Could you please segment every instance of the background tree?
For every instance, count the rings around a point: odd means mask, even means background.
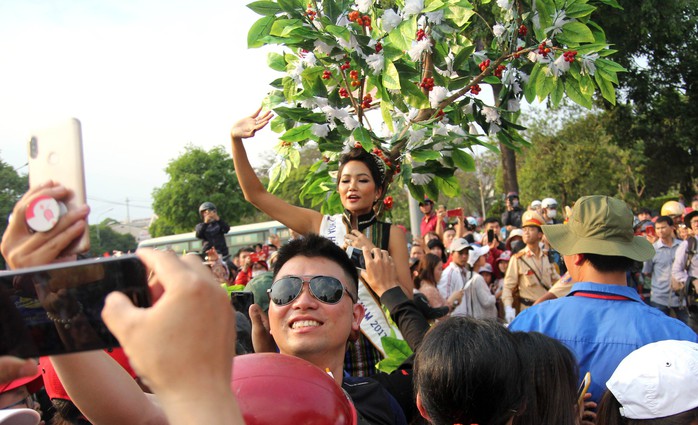
[[[319,1],[281,0],[252,2],[248,6],[262,16],[247,33],[250,48],[275,43],[286,48],[269,55],[269,67],[285,74],[271,84],[275,89],[264,103],[278,115],[270,127],[281,135],[276,149],[280,157],[271,174],[271,187],[287,178],[291,169],[298,166],[298,147],[315,140],[324,158],[312,166],[302,196],[311,196],[327,213],[342,209],[336,192],[327,199],[327,192],[334,187],[332,172],[337,171],[337,158],[347,147],[360,146],[384,158],[392,179],[407,185],[415,198],[420,199],[426,194],[435,200],[439,193],[452,198],[460,193],[454,170],[475,170],[472,156],[465,150],[485,142],[464,129],[475,123],[506,146],[515,147],[523,143],[516,124],[520,100],[549,99],[555,106],[565,97],[588,108],[597,89],[608,102],[615,103],[616,74],[624,69],[606,58],[610,54],[603,29],[590,19],[599,4],[618,5],[614,0],[535,0],[507,0],[470,2],[466,0],[325,0]],[[483,84],[492,85],[497,98],[494,105],[486,105],[478,96]]]
[[[107,218],[97,225],[90,225],[90,239],[91,247],[89,252],[91,256],[96,257],[102,256],[105,252],[112,256],[113,251],[121,251],[125,253],[129,251],[134,251],[137,247],[136,239],[130,234],[123,234],[114,231],[109,225],[117,222],[115,220]]]
[[[158,217],[148,230],[153,237],[193,231],[195,226],[200,220],[198,209],[201,203],[208,201],[213,202],[218,208],[220,217],[231,225],[238,224],[255,214],[255,208],[245,200],[235,175],[231,157],[221,145],[206,151],[200,147],[188,146],[183,154],[169,163],[165,170],[169,177],[169,181],[153,191],[153,210]]]
[[[13,167],[5,162],[0,157],[0,235],[4,233],[7,226],[7,219],[12,211],[16,203],[20,198],[28,189],[28,180],[26,175],[23,176],[18,174]],[[0,270],[6,268],[6,264],[4,259],[0,253]]]

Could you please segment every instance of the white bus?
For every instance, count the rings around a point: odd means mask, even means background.
[[[251,246],[257,243],[267,244],[267,239],[270,234],[277,234],[282,243],[290,238],[290,233],[287,227],[277,221],[269,221],[265,222],[252,224],[233,226],[226,235],[226,240],[231,255],[235,255],[238,249]],[[149,247],[163,250],[167,249],[171,249],[179,254],[186,252],[201,252],[203,240],[197,239],[194,232],[180,234],[160,237],[144,240],[139,243],[138,247]]]

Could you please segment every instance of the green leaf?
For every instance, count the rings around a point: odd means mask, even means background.
[[[483,84],[484,83],[491,84],[501,84],[501,79],[493,75],[490,75],[482,79]]]
[[[445,6],[445,4],[440,0],[427,0],[425,3],[425,7],[422,11],[422,13],[426,13],[436,11],[441,8]]]
[[[451,6],[444,10],[444,18],[452,21],[458,28],[462,27],[469,22],[470,18],[475,15],[475,11],[470,7],[455,6]]]
[[[288,157],[292,165],[292,168],[298,168],[300,164],[300,151],[296,149],[290,149],[288,153]]]
[[[471,155],[459,149],[454,149],[451,153],[451,157],[456,167],[464,171],[475,171],[475,162]]]
[[[394,132],[393,117],[393,106],[388,99],[384,98],[380,103],[381,115],[385,124],[386,124],[390,132]]]
[[[422,92],[417,85],[412,83],[408,81],[401,85],[402,94],[406,103],[415,108],[420,109],[424,108],[428,108],[430,105],[428,98]]]
[[[456,55],[453,62],[453,70],[460,70],[463,68],[463,64],[467,62],[470,58],[475,49],[475,45],[471,45],[462,48]]]
[[[399,79],[399,74],[393,62],[389,62],[386,60],[384,69],[382,75],[382,83],[385,88],[389,90],[400,90],[401,87]]]
[[[286,62],[283,55],[274,52],[270,52],[267,57],[267,63],[270,68],[276,71],[282,72],[286,72]]]
[[[592,97],[596,89],[596,85],[594,83],[592,79],[589,75],[584,75],[579,77],[579,88],[582,95],[588,98]]]
[[[386,63],[394,61],[399,59],[404,56],[404,51],[388,43],[385,43],[382,52]]]
[[[555,11],[555,6],[551,1],[547,0],[535,0],[536,8],[538,12],[539,19],[540,23],[540,27],[534,27],[535,31],[536,39],[541,42],[546,36],[543,29],[552,26],[552,16]]]
[[[313,124],[304,124],[297,127],[292,128],[279,137],[282,140],[288,142],[299,142],[304,141],[310,139],[313,135],[311,129]]]
[[[390,373],[396,370],[412,353],[412,351],[406,341],[396,338],[387,336],[381,337],[381,343],[386,354],[385,358],[378,362],[376,366],[379,370],[385,373]]]
[[[264,44],[263,38],[269,35],[269,33],[275,19],[275,17],[271,16],[266,16],[258,20],[253,24],[248,32],[247,43],[248,41],[248,48],[257,48],[263,46]]]
[[[596,10],[596,7],[585,3],[578,2],[570,4],[565,10],[567,18],[580,18],[585,17],[589,15]]]
[[[288,13],[292,16],[300,16],[301,12],[304,10],[303,3],[296,0],[277,0],[278,3],[282,10]]]
[[[599,0],[600,2],[615,8],[622,10],[625,10],[615,1],[617,0]]]
[[[572,79],[567,79],[565,82],[565,92],[570,99],[574,102],[586,108],[591,109],[592,105],[591,97],[587,97],[582,94],[579,88],[579,84],[576,80]]]
[[[328,25],[325,29],[326,29],[326,31],[335,36],[341,38],[346,41],[349,41],[351,33],[350,30],[344,27],[340,26],[332,25]]]
[[[287,100],[291,101],[295,100],[296,95],[298,90],[296,83],[292,78],[288,77],[283,77],[283,88],[284,96]]]
[[[293,29],[301,27],[304,23],[299,19],[277,19],[273,24],[269,34],[273,36],[283,37],[287,37]]]
[[[601,73],[597,72],[594,76],[596,82],[604,98],[612,104],[615,105],[616,101],[616,96],[614,87],[612,83],[608,80],[603,77]]]
[[[412,157],[415,161],[424,162],[428,160],[435,160],[441,158],[441,153],[430,149],[420,149],[418,150],[412,150],[411,153]]]
[[[545,71],[541,71],[536,81],[536,87],[535,85],[536,94],[539,100],[544,100],[553,89],[555,84],[553,80],[556,77],[545,75]]]
[[[369,152],[374,148],[374,144],[370,134],[366,128],[359,126],[352,132],[352,134],[355,140],[361,143],[363,149]]]
[[[273,109],[273,110],[278,116],[298,122],[325,123],[327,122],[326,116],[321,113],[314,113],[308,109],[300,108],[278,107]]]
[[[536,86],[538,77],[545,78],[541,71],[542,67],[540,63],[536,63],[533,68],[529,77],[529,79],[524,88],[524,95],[528,103],[532,103],[535,99],[536,95]]]
[[[454,176],[443,178],[435,175],[434,179],[438,186],[440,193],[441,193],[448,197],[457,197],[460,193],[460,187],[457,178]]]
[[[558,107],[564,95],[564,85],[561,78],[554,78],[554,86],[550,94],[550,98],[552,102],[553,106]]]
[[[606,59],[598,58],[595,63],[597,69],[602,69],[608,72],[625,72],[627,71],[624,67],[613,61]]]
[[[409,49],[411,45],[411,42],[415,37],[416,20],[411,19],[403,21],[395,28],[388,33],[387,40],[390,45],[403,52]],[[411,35],[405,37],[404,32],[412,31]]]
[[[567,44],[576,43],[591,43],[595,42],[594,36],[588,26],[578,21],[565,23],[562,28],[562,33],[558,35],[558,40]]]
[[[262,15],[267,16],[271,16],[275,15],[281,11],[281,8],[275,2],[271,1],[256,1],[247,5],[247,7],[256,13]]]

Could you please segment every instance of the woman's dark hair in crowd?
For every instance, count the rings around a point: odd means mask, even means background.
[[[426,335],[416,354],[414,369],[414,391],[419,400],[420,411],[435,425],[469,424],[490,425],[505,425],[522,407],[524,398],[522,377],[519,372],[522,366],[516,348],[516,343],[511,333],[494,321],[486,321],[457,316],[449,318],[435,325]]]
[[[430,250],[436,247],[440,248],[442,253],[441,258],[441,260],[445,262],[447,257],[446,256],[446,251],[445,247],[440,239],[431,239],[427,244],[428,249]]]
[[[274,279],[276,278],[279,271],[287,261],[297,256],[302,256],[310,258],[324,258],[337,263],[351,280],[354,289],[358,289],[358,273],[356,268],[348,256],[347,253],[327,238],[314,234],[309,234],[299,239],[293,239],[279,249],[276,262],[274,263],[273,270]],[[356,299],[356,292],[353,293],[354,299]]]
[[[607,390],[602,397],[597,410],[597,425],[692,425],[698,421],[698,407],[691,410],[662,418],[646,419],[631,419],[623,417],[620,413],[621,405],[612,392]]]
[[[385,192],[384,184],[385,176],[385,169],[381,170],[377,161],[383,161],[376,156],[366,151],[362,148],[352,148],[346,153],[340,156],[339,161],[338,177],[337,184],[339,184],[343,169],[346,164],[351,161],[359,161],[365,164],[369,170],[372,177],[377,188],[383,189],[383,195]]]
[[[50,425],[89,425],[91,424],[82,414],[72,401],[55,398],[51,400],[55,412],[50,422]]]
[[[430,253],[426,253],[421,259],[419,263],[419,274],[416,278],[414,283],[417,290],[421,285],[421,281],[423,280],[437,284],[439,283],[435,280],[434,271],[435,267],[442,261],[438,256]]]
[[[519,416],[514,419],[513,425],[537,425],[542,424],[573,425],[578,422],[579,413],[577,405],[578,366],[575,357],[568,348],[558,341],[538,332],[514,332],[513,334],[523,366],[522,374],[525,380],[527,399],[527,404]]]

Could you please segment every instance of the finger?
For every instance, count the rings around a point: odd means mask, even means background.
[[[168,275],[181,277],[185,279],[158,279],[159,283],[166,291],[168,287],[172,287],[183,284],[182,280],[187,280],[186,277],[190,270],[174,253],[158,251],[153,249],[144,248],[136,250],[136,253],[146,266],[148,268],[154,271],[155,275]]]
[[[31,359],[22,359],[10,356],[2,356],[0,359],[0,382],[8,382],[17,379],[34,375],[37,373],[37,364]]]
[[[261,111],[263,107],[263,105],[260,105],[258,109],[251,115],[250,115],[251,117],[256,119]]]
[[[147,309],[137,308],[126,295],[118,291],[114,291],[105,297],[105,303],[101,313],[102,319],[109,329],[119,341],[123,341],[129,334],[131,330],[143,323],[143,319]]]

